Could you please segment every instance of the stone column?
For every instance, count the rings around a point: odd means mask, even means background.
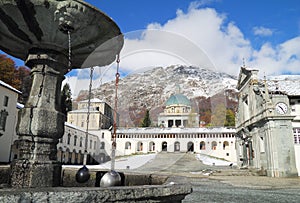
[[[66,56],[57,52],[50,50],[40,50],[36,49],[30,51],[25,64],[31,68],[31,75],[33,81],[29,98],[24,109],[20,110],[19,121],[17,127],[17,131],[19,139],[20,158],[12,163],[11,185],[16,188],[25,187],[47,187],[58,186],[60,182],[61,164],[56,161],[58,139],[62,137],[64,132],[64,120],[65,116],[61,113],[60,106],[61,83],[67,70],[68,61]]]
[[[243,164],[244,168],[246,166],[248,166],[248,152],[247,147],[245,141],[242,146],[243,146]]]
[[[248,141],[248,145],[249,155],[249,166],[253,166],[253,152],[252,141]]]

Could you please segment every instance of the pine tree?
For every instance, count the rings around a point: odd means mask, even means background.
[[[67,117],[67,112],[71,111],[72,109],[72,102],[70,85],[67,82],[63,87],[62,91],[61,92],[61,109],[62,113],[66,115]]]
[[[146,110],[146,113],[144,118],[141,124],[141,127],[150,127],[151,123],[150,114],[149,115],[149,110]]]

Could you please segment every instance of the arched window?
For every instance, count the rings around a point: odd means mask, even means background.
[[[4,109],[5,110],[1,110],[0,115],[0,130],[5,131],[6,122],[8,114],[8,112]],[[7,97],[8,98],[6,95],[5,98]]]
[[[67,148],[65,154],[65,156],[63,158],[63,162],[66,163],[70,163],[71,158],[71,154],[72,154],[69,149],[70,148]]]
[[[74,139],[74,146],[76,146],[77,142],[77,136],[75,134]]]
[[[67,142],[67,144],[70,144],[71,136],[70,132],[68,135]]]
[[[194,143],[192,142],[188,142],[187,147],[187,148],[189,152],[193,152],[194,150]]]
[[[130,150],[131,148],[131,143],[130,142],[126,142],[125,144],[125,148],[126,150]]]
[[[62,162],[63,160],[63,151],[62,147],[58,147],[60,148],[57,150],[57,161]]]
[[[101,142],[100,145],[100,149],[105,149],[105,142]]]
[[[223,144],[223,150],[227,150],[229,147],[229,142],[228,141],[224,141]]]
[[[180,141],[179,143],[178,141],[174,143],[174,151],[180,151]]]
[[[200,150],[205,150],[206,149],[205,144],[204,140],[203,142],[202,140],[200,143]]]
[[[75,149],[74,148],[71,156],[71,163],[74,163],[72,164],[76,163],[76,154],[77,154]]]
[[[138,142],[137,145],[137,151],[143,151],[143,143],[142,142]]]
[[[167,151],[167,142],[163,141],[165,142],[162,142],[162,151]]]
[[[216,150],[217,146],[217,142],[215,141],[214,140],[211,144],[211,148],[212,150]]]
[[[80,137],[80,147],[84,146],[83,145],[83,139],[84,138]]]
[[[155,143],[154,142],[150,142],[149,145],[149,150],[151,151],[155,151]]]

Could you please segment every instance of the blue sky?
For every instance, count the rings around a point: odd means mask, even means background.
[[[275,0],[271,1],[253,0],[202,0],[198,1],[180,0],[154,0],[150,1],[130,0],[106,0],[101,1],[93,0],[88,0],[89,3],[97,7],[111,17],[119,26],[124,34],[137,30],[142,30],[147,34],[147,30],[156,29],[162,32],[172,32],[184,37],[197,45],[207,56],[211,61],[217,71],[224,71],[234,75],[238,74],[240,66],[244,64],[251,68],[259,69],[261,73],[269,75],[292,74],[300,74],[300,3],[295,0]],[[134,70],[138,69],[138,67],[134,67],[137,63],[140,67],[153,66],[151,63],[147,64],[146,59],[144,64],[137,61],[132,64],[124,62],[125,70],[127,66]],[[171,65],[149,57],[151,61],[155,61],[159,64],[164,65]],[[133,43],[128,40],[122,53],[126,54],[126,47]],[[160,34],[156,34],[158,39]],[[145,37],[144,42],[148,41]],[[152,36],[151,40],[154,41]]]
[[[124,75],[136,72],[140,72],[154,66],[166,66],[180,63],[210,68],[237,76],[239,69],[245,62],[246,67],[258,69],[261,75],[300,74],[300,3],[296,0],[275,0],[271,1],[257,0],[202,0],[198,1],[180,0],[85,0],[89,3],[101,10],[113,19],[125,35],[125,44],[121,53],[121,70]],[[102,70],[95,71],[95,75],[104,82],[113,78],[115,70],[108,67],[102,67]],[[87,74],[86,70],[74,70],[68,76],[69,82],[77,77],[84,80]],[[128,36],[143,36],[137,39],[133,39]],[[23,65],[23,61],[17,61],[17,65]],[[76,86],[81,87],[77,79]]]
[[[199,9],[207,7],[214,8],[218,13],[226,15],[226,22],[233,21],[241,30],[246,38],[250,39],[255,48],[259,48],[263,43],[268,41],[275,45],[300,35],[300,3],[296,0],[274,0],[270,1],[262,0],[230,0],[202,1],[180,0],[153,0],[149,1],[131,0],[86,0],[91,4],[97,7],[113,18],[116,23],[120,26],[122,32],[128,32],[141,29],[146,29],[149,24],[156,22],[156,23],[165,24],[170,20],[176,18],[176,13],[178,9],[187,12],[191,4],[199,4]],[[254,33],[254,28],[262,27],[270,30],[271,34],[259,35]]]

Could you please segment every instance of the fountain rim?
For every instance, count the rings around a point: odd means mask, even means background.
[[[72,54],[75,61],[72,64],[72,69],[85,68],[87,67],[82,67],[86,62],[86,60],[92,52],[99,51],[100,46],[104,45],[103,50],[103,56],[102,58],[104,62],[99,64],[98,66],[108,65],[114,61],[117,54],[119,54],[124,44],[124,38],[120,28],[115,21],[104,12],[96,7],[82,0],[76,0],[72,1],[66,0],[57,2],[53,1],[52,5],[54,5],[54,10],[57,9],[60,2],[64,2],[70,6],[71,3],[77,3],[87,8],[87,12],[96,16],[98,20],[103,18],[103,21],[91,25],[91,28],[83,24],[84,28],[78,27],[79,35],[76,31],[72,34],[75,38],[84,32],[84,29],[87,29],[86,32],[92,31],[89,29],[94,29],[94,36],[87,37],[86,39],[80,38],[81,41],[75,41]],[[42,27],[42,40],[35,39],[32,31],[26,27],[19,28],[28,35],[32,41],[31,43],[22,39],[18,38],[15,34],[10,31],[8,27],[0,17],[0,27],[6,27],[7,31],[0,31],[0,43],[1,41],[0,49],[4,52],[16,58],[26,61],[31,49],[47,50],[51,49],[58,52],[68,58],[67,47],[65,48],[59,44],[62,40],[58,35],[59,41],[52,41],[48,39],[53,33],[49,34],[47,32],[49,28],[45,29],[38,17],[37,19],[40,24],[37,25]],[[4,10],[8,15],[10,17],[16,21],[18,26],[21,26],[18,21],[18,17],[14,18],[14,13],[9,13],[8,10]],[[16,2],[5,1],[1,3],[4,5],[18,6]],[[53,20],[54,27],[52,27],[55,36],[60,34],[54,30],[56,30],[56,24]],[[29,2],[38,7],[39,0],[34,0]],[[107,45],[112,49],[107,49],[106,42],[112,40],[111,45]],[[103,30],[101,26],[105,26],[106,31],[102,34],[99,32]],[[56,14],[50,14],[49,17],[53,16]],[[41,14],[34,14],[35,17]],[[67,36],[67,33],[60,32]],[[24,50],[20,49],[21,46]],[[97,66],[96,62],[94,66]]]

